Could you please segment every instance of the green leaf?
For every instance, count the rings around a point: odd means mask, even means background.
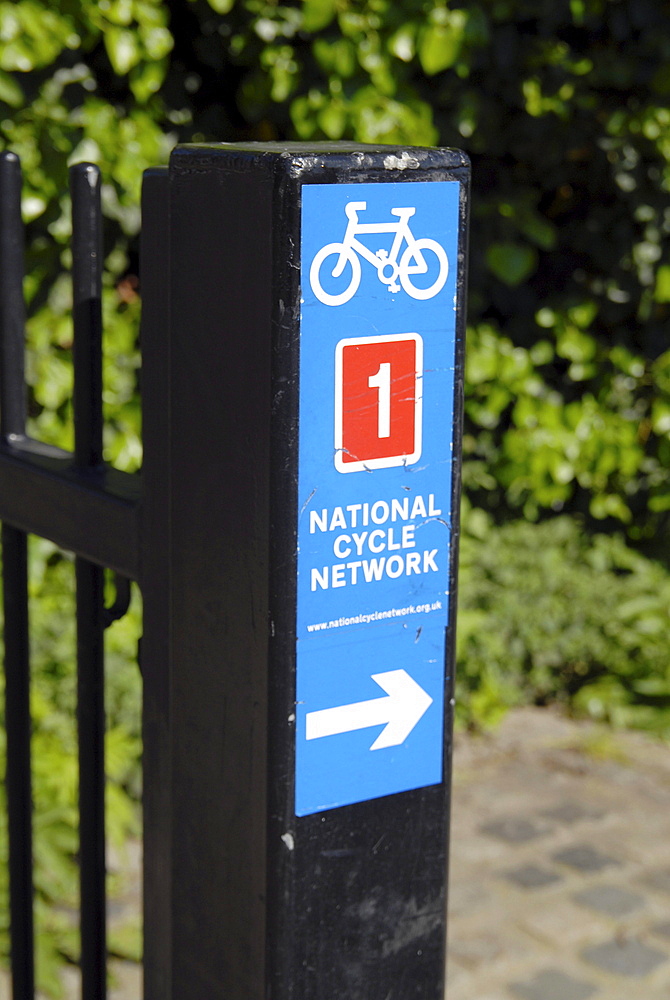
[[[158,92],[164,81],[168,66],[166,59],[158,61],[140,64],[131,70],[129,83],[132,93],[138,102],[145,103],[154,94]]]
[[[314,55],[320,65],[327,73],[336,75],[343,78],[347,78],[354,74],[357,63],[355,46],[347,39],[342,38],[335,41],[329,41],[318,37],[313,44]]]
[[[649,501],[649,506],[650,510],[660,513],[670,510],[670,492],[664,495],[660,495],[652,496]]]
[[[533,365],[540,366],[548,364],[552,362],[554,357],[554,349],[551,343],[545,340],[540,340],[533,344],[530,350],[530,355]]]
[[[597,316],[598,310],[598,306],[596,302],[592,300],[588,300],[578,305],[573,307],[568,310],[568,315],[573,322],[583,329],[589,328]]]
[[[216,12],[220,14],[228,14],[233,8],[236,0],[207,0],[211,8]]]
[[[339,102],[331,101],[318,115],[318,123],[328,138],[334,140],[340,139],[343,134],[347,120],[346,112],[343,105]]]
[[[555,226],[548,220],[536,212],[528,210],[521,210],[516,219],[520,232],[542,249],[548,251],[555,248],[557,240],[557,231]]]
[[[14,108],[21,107],[24,101],[23,91],[17,82],[7,73],[0,71],[0,100]]]
[[[105,48],[115,73],[120,76],[124,76],[141,60],[141,51],[138,38],[135,32],[121,28],[111,27],[105,31],[103,36]]]
[[[570,10],[575,24],[580,26],[584,23],[585,13],[585,0],[570,0]]]
[[[315,134],[317,127],[313,106],[308,96],[302,96],[293,101],[290,108],[291,120],[298,135],[301,139],[309,139]]]
[[[408,23],[399,28],[390,38],[388,44],[389,51],[397,58],[408,63],[414,58],[416,46],[416,25],[412,23]]]
[[[537,252],[531,246],[509,242],[492,244],[486,252],[486,261],[489,268],[500,280],[512,287],[518,286],[533,273],[537,264]]]
[[[302,21],[303,29],[308,32],[316,32],[326,27],[333,19],[337,10],[337,5],[335,0],[303,0]]]
[[[166,27],[160,26],[153,26],[148,29],[140,31],[140,37],[147,56],[152,60],[159,60],[168,55],[174,46],[174,40],[172,35]]]
[[[595,518],[600,520],[609,517],[613,517],[625,523],[631,522],[632,514],[630,509],[620,496],[612,494],[604,494],[593,497],[589,507],[591,515]]]
[[[662,265],[657,269],[656,276],[656,281],[654,291],[654,298],[657,303],[666,303],[670,302],[670,265]]]
[[[350,114],[354,125],[353,134],[357,141],[373,143],[383,143],[403,145],[433,145],[437,138],[437,131],[433,124],[431,107],[426,103],[413,100],[402,101],[394,100],[381,94],[374,86],[359,88],[350,104]]]
[[[654,433],[658,435],[670,435],[670,401],[662,399],[655,399],[652,405],[651,420]]]
[[[69,21],[34,0],[21,0],[17,3],[0,3],[0,69],[25,73],[49,64],[61,53],[64,48],[72,47],[72,43],[79,40],[71,28]]]
[[[133,21],[133,0],[107,0],[104,10],[104,15],[107,20],[117,25],[124,26],[130,25]]]
[[[467,22],[467,14],[461,10],[455,10],[447,14],[440,22],[427,25],[421,33],[418,50],[422,68],[429,76],[434,75],[453,66],[460,54]]]
[[[583,332],[571,324],[567,324],[557,335],[557,352],[560,356],[573,362],[586,362],[592,360],[596,353],[596,343],[595,338]]]

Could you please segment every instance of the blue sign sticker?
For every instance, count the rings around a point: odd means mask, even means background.
[[[302,188],[302,300],[301,321],[297,639],[296,812],[299,816],[442,782],[445,648],[448,605],[459,183],[433,182],[306,185]]]

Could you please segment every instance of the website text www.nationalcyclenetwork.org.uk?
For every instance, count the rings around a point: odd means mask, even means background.
[[[442,601],[438,600],[431,603],[422,604],[360,614],[349,617],[343,617],[325,622],[309,624],[305,627],[309,633],[356,624],[365,624],[390,618],[403,617],[414,614],[418,614],[442,609]]]

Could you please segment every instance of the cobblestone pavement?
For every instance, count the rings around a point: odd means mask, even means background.
[[[488,737],[456,737],[451,853],[448,1000],[649,1000],[670,1000],[670,747],[635,733],[613,733],[589,723],[576,723],[545,709],[520,709],[509,714],[498,731]]]

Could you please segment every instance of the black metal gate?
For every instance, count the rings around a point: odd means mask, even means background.
[[[146,1000],[437,1000],[443,993],[453,650],[457,547],[468,164],[458,151],[412,151],[331,144],[285,147],[250,146],[195,147],[178,150],[172,167],[145,173],[142,210],[142,390],[144,459],[141,476],[121,473],[103,463],[102,438],[100,176],[94,165],[72,167],[75,449],[73,455],[31,440],[25,433],[23,261],[19,161],[12,153],[0,153],[0,501],[4,570],[8,810],[10,845],[11,955],[14,1000],[34,998],[29,669],[26,533],[41,535],[76,555],[82,1000],[105,1000],[106,987],[103,630],[127,608],[131,580],[143,591],[144,976]],[[455,395],[448,559],[449,575],[443,781],[301,819],[293,813],[296,495],[298,250],[300,184],[353,181],[405,184],[409,180],[452,182],[460,192],[455,235]],[[104,568],[116,573],[116,601],[104,606]]]
[[[139,479],[105,467],[102,455],[102,333],[101,288],[103,261],[99,170],[91,164],[79,164],[70,171],[73,214],[72,255],[75,387],[74,392],[75,451],[72,455],[28,438],[26,434],[26,395],[24,372],[23,233],[21,217],[21,172],[18,158],[10,152],[0,154],[0,488],[4,586],[8,815],[10,890],[11,959],[14,998],[32,1000],[35,991],[33,905],[28,610],[27,532],[39,534],[76,553],[77,623],[77,680],[79,763],[81,968],[83,997],[96,998],[106,996],[107,960],[106,954],[104,704],[103,630],[126,611],[130,594],[130,579],[138,579]],[[104,566],[116,571],[117,598],[111,608],[104,607]]]

